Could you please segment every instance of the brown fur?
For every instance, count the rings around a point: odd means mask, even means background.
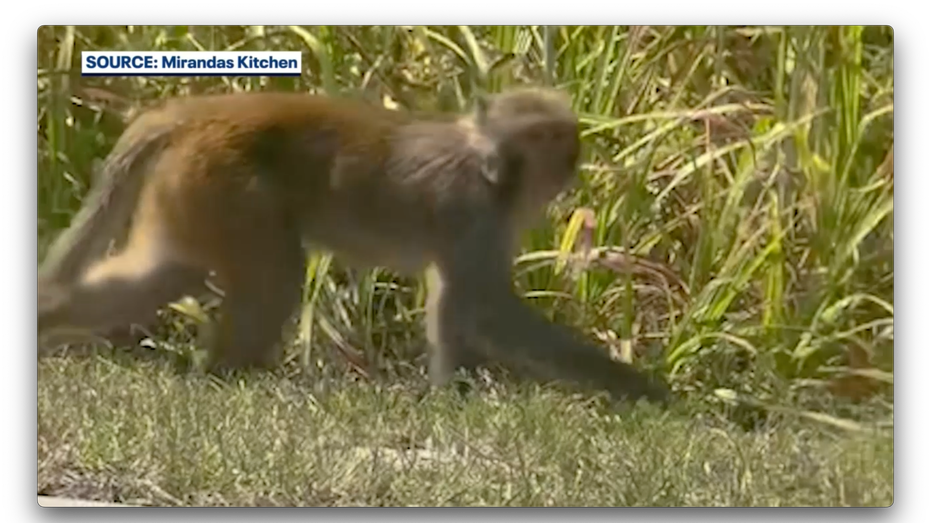
[[[58,238],[40,270],[38,327],[40,334],[68,328],[101,331],[146,319],[164,303],[199,290],[211,270],[225,294],[217,339],[210,348],[211,369],[274,366],[283,325],[299,303],[307,246],[328,250],[360,265],[382,265],[410,275],[431,267],[427,328],[432,348],[430,371],[435,384],[445,383],[457,367],[493,360],[543,379],[569,380],[624,396],[663,398],[664,390],[627,365],[610,359],[602,349],[577,338],[572,330],[551,323],[523,303],[512,291],[510,267],[517,235],[574,179],[579,153],[578,123],[564,95],[548,90],[519,90],[492,97],[468,117],[426,119],[342,99],[275,93],[226,95],[177,99],[142,115],[130,125],[105,163],[100,180],[71,227]],[[109,242],[128,230],[124,249],[112,257],[103,257]]]

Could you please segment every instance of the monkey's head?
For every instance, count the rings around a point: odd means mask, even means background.
[[[571,106],[571,101],[565,93],[553,89],[526,88],[498,94],[478,102],[473,119],[481,134],[489,139],[493,147],[485,174],[490,182],[499,186],[503,197],[522,210],[533,212],[545,206],[575,180],[580,153],[579,121]]]

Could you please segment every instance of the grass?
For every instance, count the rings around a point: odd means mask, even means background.
[[[66,358],[45,359],[39,367],[39,493],[162,506],[828,506],[888,506],[893,502],[892,431],[883,430],[854,433],[787,417],[775,418],[749,432],[713,412],[697,413],[694,405],[683,404],[666,413],[647,405],[609,409],[579,397],[537,387],[482,384],[464,398],[452,391],[425,391],[421,382],[355,383],[345,379],[302,382],[273,375],[222,382],[172,371],[167,365],[124,357]]]
[[[423,282],[378,270],[359,272],[324,254],[311,257],[299,325],[281,374],[226,383],[104,350],[89,359],[68,355],[39,361],[39,489],[169,504],[394,504],[887,505],[891,503],[894,360],[894,105],[892,28],[876,26],[728,27],[724,26],[542,27],[45,26],[39,30],[37,89],[39,258],[53,235],[67,225],[89,187],[96,162],[107,154],[130,117],[155,100],[194,93],[278,90],[343,94],[415,110],[464,110],[476,94],[526,83],[554,83],[570,93],[583,124],[585,156],[577,187],[554,203],[547,218],[527,234],[514,267],[517,289],[533,306],[603,342],[608,350],[668,379],[681,399],[670,413],[635,409],[607,418],[598,406],[552,391],[488,384],[464,400],[444,391],[424,392],[421,373]],[[301,50],[305,69],[302,78],[81,78],[78,57],[83,50]],[[175,305],[146,344],[183,365],[195,367],[202,350],[192,329],[214,305],[187,301]]]

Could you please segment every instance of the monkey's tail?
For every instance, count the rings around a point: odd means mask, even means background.
[[[150,162],[165,148],[171,130],[169,126],[152,130],[124,141],[120,140],[105,161],[99,176],[71,224],[52,244],[39,271],[39,282],[47,284],[71,284],[88,265],[104,255],[112,239],[127,228],[143,187]]]

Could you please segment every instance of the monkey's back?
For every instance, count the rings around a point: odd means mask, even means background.
[[[463,172],[463,163],[476,162],[466,132],[453,122],[415,119],[411,114],[345,99],[286,93],[250,93],[177,99],[141,116],[126,132],[131,136],[137,129],[172,122],[171,144],[153,174],[150,193],[160,208],[176,217],[175,226],[193,241],[201,244],[218,241],[210,235],[213,223],[225,219],[227,227],[249,229],[258,218],[268,215],[295,222],[306,241],[336,252],[361,265],[382,265],[404,272],[419,271],[431,256],[422,246],[436,243],[427,238],[435,234],[437,194],[461,193],[475,184],[463,183],[461,188],[437,186],[457,184],[455,174]]]

